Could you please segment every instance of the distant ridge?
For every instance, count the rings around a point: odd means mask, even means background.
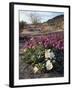
[[[64,21],[64,15],[60,15],[53,18],[48,20],[47,23],[49,24],[61,21]]]
[[[48,20],[46,23],[48,23],[49,26],[53,26],[56,30],[59,29],[65,30],[64,29],[64,15],[60,15],[58,16],[57,16],[53,18]]]

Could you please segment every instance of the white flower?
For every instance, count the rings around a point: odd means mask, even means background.
[[[46,63],[46,68],[48,71],[52,69],[53,67],[53,65],[49,59]]]
[[[45,49],[45,58],[50,58],[51,59],[55,57],[54,51],[53,53],[51,50],[52,49]]]
[[[22,51],[26,52],[27,50],[27,48],[26,48]]]
[[[38,69],[35,65],[33,69],[34,73],[37,73],[39,69]]]
[[[49,50],[45,49],[45,58],[48,58],[48,51]]]
[[[54,63],[57,61],[53,60],[51,61]]]

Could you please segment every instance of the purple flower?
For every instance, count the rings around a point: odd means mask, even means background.
[[[37,45],[41,45],[45,47],[46,48],[49,46],[51,46],[58,49],[64,50],[64,32],[52,32],[54,33],[50,33],[47,35],[43,35],[37,36],[39,35],[35,36],[27,36],[28,40],[25,40],[24,44],[23,42],[23,47],[26,48],[33,48],[34,46],[34,49]]]

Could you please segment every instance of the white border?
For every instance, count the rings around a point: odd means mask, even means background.
[[[58,7],[52,7],[38,6],[32,6],[24,5],[26,6],[22,5],[14,5],[14,57],[15,55],[14,60],[14,85],[18,86],[19,85],[27,85],[42,84],[46,84],[50,83],[48,84],[55,83],[59,83],[68,82],[68,76],[69,78],[68,74],[69,66],[68,67],[69,63],[69,60],[68,62],[69,57],[68,55],[69,51],[68,53],[69,50],[68,49],[69,45],[68,47],[68,39],[69,41],[68,31],[69,27],[68,24],[69,26],[68,22],[69,24],[68,20],[69,22],[68,18],[69,16],[68,15],[69,11],[68,8]],[[18,19],[19,15],[18,17],[19,13],[18,15],[19,11],[18,13],[19,10],[35,10],[39,11],[37,10],[42,11],[47,11],[60,12],[64,12],[64,77],[49,78],[34,79],[25,79],[19,80],[19,17]]]

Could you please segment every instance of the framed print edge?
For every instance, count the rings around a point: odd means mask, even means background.
[[[35,86],[40,86],[53,85],[59,85],[66,84],[70,84],[70,10],[70,6],[62,5],[55,5],[41,4],[27,3],[22,3],[14,2],[10,2],[9,5],[9,86],[12,87],[22,87]],[[27,5],[40,6],[48,6],[53,7],[51,6],[57,7],[61,7],[68,8],[69,10],[68,16],[69,15],[68,19],[69,21],[68,20],[69,24],[69,28],[67,29],[69,29],[68,33],[69,37],[68,36],[69,40],[69,48],[68,46],[69,52],[69,71],[68,75],[69,73],[68,78],[69,79],[68,82],[56,83],[52,83],[44,84],[46,83],[42,84],[38,84],[26,85],[14,85],[14,37],[15,39],[14,34],[14,5]]]
[[[9,85],[10,87],[14,87],[14,4],[13,3],[9,3]]]

